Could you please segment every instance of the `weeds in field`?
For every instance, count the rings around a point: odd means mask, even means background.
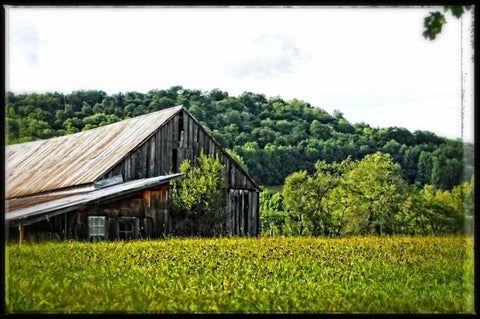
[[[331,239],[286,237],[264,238],[170,239],[154,241],[108,242],[90,243],[69,241],[65,242],[18,245],[8,243],[6,263],[6,303],[8,312],[53,312],[76,313],[95,312],[176,313],[244,312],[263,313],[302,313],[306,312],[377,313],[458,313],[473,312],[473,238],[458,236],[428,237],[408,237],[404,236],[382,237],[369,236]]]

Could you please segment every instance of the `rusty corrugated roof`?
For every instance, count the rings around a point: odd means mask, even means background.
[[[53,212],[63,212],[71,211],[85,204],[112,198],[118,197],[137,191],[150,188],[162,184],[184,177],[182,173],[175,173],[177,174],[166,175],[130,181],[124,183],[111,186],[84,193],[53,199],[49,201],[41,202],[28,206],[16,209],[16,210],[7,212],[5,216],[6,221],[19,220],[31,218]]]
[[[6,171],[7,175],[6,192],[6,198],[16,197],[45,192],[94,182],[98,178],[126,156],[132,150],[145,140],[182,108],[182,106],[175,107],[144,115],[86,131],[55,138],[6,146]]]
[[[61,194],[48,194],[37,196],[17,198],[9,199],[5,200],[6,213],[7,213],[28,207],[38,204],[70,196],[76,195],[79,193],[63,193]]]

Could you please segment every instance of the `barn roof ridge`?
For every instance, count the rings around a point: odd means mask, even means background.
[[[176,114],[183,109],[182,105],[142,115],[114,123],[89,130],[54,138],[10,145],[5,148],[7,181],[5,198],[11,198],[18,197],[92,183],[96,180],[155,132],[160,127],[167,122]]]
[[[105,125],[93,128],[83,131],[73,133],[65,135],[52,137],[47,139],[43,139],[14,144],[6,145],[7,150],[10,148],[21,146],[27,144],[40,143],[48,140],[63,139],[68,138],[74,136],[78,134],[83,134],[87,132],[91,132],[96,130],[103,129],[106,127],[110,127],[111,125],[124,124],[128,121],[134,120],[138,120],[144,117],[148,117],[165,111],[175,109],[173,108],[178,108],[176,113],[185,107],[181,104],[176,106],[144,114],[136,116],[131,118],[123,119],[119,121]]]

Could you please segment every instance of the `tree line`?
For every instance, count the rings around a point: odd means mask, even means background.
[[[410,185],[403,180],[400,164],[393,162],[391,155],[378,152],[365,156],[362,160],[354,161],[349,157],[340,163],[328,164],[324,161],[318,161],[315,165],[315,171],[309,175],[305,170],[296,172],[286,178],[283,188],[280,192],[274,193],[268,189],[261,193],[260,206],[261,227],[263,232],[272,235],[313,235],[332,236],[373,234],[377,235],[390,234],[435,234],[467,232],[473,234],[473,217],[474,177],[469,181],[456,186],[451,190],[441,190],[432,185],[426,185],[421,188]]]
[[[175,86],[165,90],[152,90],[146,93],[130,92],[108,95],[104,92],[95,90],[77,91],[68,94],[56,93],[39,93],[17,94],[7,91],[6,120],[6,145],[65,135],[105,125],[136,116],[182,104],[201,122],[219,143],[223,145],[260,184],[269,186],[282,185],[286,177],[295,172],[302,171],[312,174],[316,171],[315,162],[322,161],[328,164],[340,163],[349,156],[352,161],[362,160],[366,156],[378,152],[391,154],[392,161],[400,166],[402,177],[406,183],[420,187],[431,185],[440,190],[449,190],[463,182],[469,181],[473,173],[473,144],[445,138],[426,131],[411,131],[399,127],[377,128],[364,123],[350,123],[339,110],[331,114],[300,99],[285,101],[280,97],[267,98],[262,94],[247,92],[234,97],[223,91],[216,89],[206,92]]]

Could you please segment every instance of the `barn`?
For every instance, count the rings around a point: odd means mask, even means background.
[[[259,193],[262,189],[254,180],[183,106],[177,106],[89,130],[61,137],[6,146],[6,179],[5,214],[9,238],[22,240],[26,238],[52,238],[88,240],[107,239],[111,240],[145,238],[158,238],[164,235],[175,234],[175,221],[169,211],[169,197],[172,181],[183,178],[178,169],[185,159],[195,160],[200,154],[217,155],[224,166],[223,177],[227,186],[225,205],[228,217],[222,228],[225,234],[255,236],[259,233]]]

